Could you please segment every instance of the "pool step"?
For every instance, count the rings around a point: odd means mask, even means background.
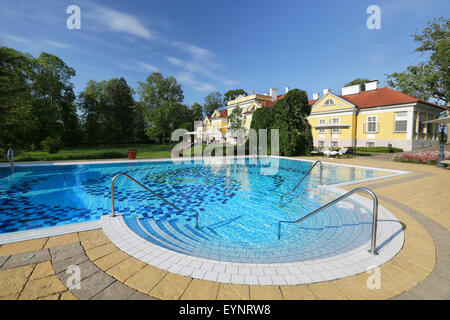
[[[182,253],[192,255],[201,252],[203,256],[206,254],[213,258],[217,258],[230,254],[230,250],[220,245],[220,236],[216,235],[207,228],[196,228],[187,223],[179,221],[155,221],[151,219],[139,219],[135,217],[125,218],[126,224],[141,237],[159,246]]]

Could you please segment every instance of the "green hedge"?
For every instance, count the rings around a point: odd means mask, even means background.
[[[17,161],[44,161],[67,160],[80,160],[101,159],[124,158],[128,157],[128,153],[112,152],[106,152],[104,153],[89,154],[77,155],[72,155],[50,154],[47,155],[43,154],[35,155],[36,156],[23,154],[24,155],[19,155]]]
[[[388,147],[357,147],[356,150],[358,152],[372,152],[385,153],[389,153],[389,151]],[[403,152],[403,149],[397,148],[392,147],[392,152],[394,153]],[[352,153],[354,150],[354,148],[352,147],[347,147],[349,151],[348,152]]]

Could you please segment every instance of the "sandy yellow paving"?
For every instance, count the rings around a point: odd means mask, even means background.
[[[180,299],[187,300],[216,300],[219,288],[219,283],[203,280],[193,279],[188,286]]]
[[[36,265],[28,265],[21,267],[3,270],[0,270],[0,298],[9,296],[20,293],[28,279],[35,266]]]
[[[179,299],[186,288],[192,280],[192,278],[187,277],[171,273],[168,273],[150,292],[151,296],[161,299],[170,300],[174,300]]]
[[[283,297],[279,286],[250,286],[250,299],[253,300],[278,300],[283,299]]]
[[[37,251],[43,249],[48,239],[49,238],[38,238],[40,239],[36,239],[18,242],[11,243],[7,244],[3,244],[0,248],[0,256],[6,256],[16,254],[29,252],[33,251]]]
[[[163,278],[168,272],[150,265],[147,265],[139,271],[130,277],[125,283],[127,285],[137,290],[148,294]]]
[[[219,287],[219,289],[217,297],[218,300],[249,300],[250,298],[250,289],[248,285],[228,284],[221,283]]]

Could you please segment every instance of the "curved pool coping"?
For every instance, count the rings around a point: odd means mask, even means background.
[[[378,215],[377,246],[377,255],[369,254],[370,240],[357,248],[335,256],[321,259],[277,264],[273,263],[260,264],[254,263],[242,263],[214,260],[191,256],[160,247],[140,237],[126,225],[122,216],[102,216],[100,223],[103,231],[114,245],[127,254],[146,263],[175,274],[186,276],[196,279],[213,281],[222,283],[256,285],[293,285],[306,284],[339,279],[369,271],[385,263],[391,259],[402,249],[404,242],[403,224],[389,211],[379,204]],[[370,208],[372,204],[371,200],[356,194],[350,197],[365,206]],[[339,195],[348,192],[337,187],[322,186]]]

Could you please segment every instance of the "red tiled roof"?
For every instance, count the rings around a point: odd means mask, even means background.
[[[347,95],[343,96],[339,94],[339,97],[350,102],[356,106],[361,109],[381,106],[385,106],[408,103],[421,102],[439,108],[444,108],[435,104],[406,94],[387,87],[369,91],[363,91],[357,94]]]
[[[218,117],[213,117],[217,119],[218,118],[227,118],[228,116],[228,110],[227,109],[220,111],[220,112]]]

